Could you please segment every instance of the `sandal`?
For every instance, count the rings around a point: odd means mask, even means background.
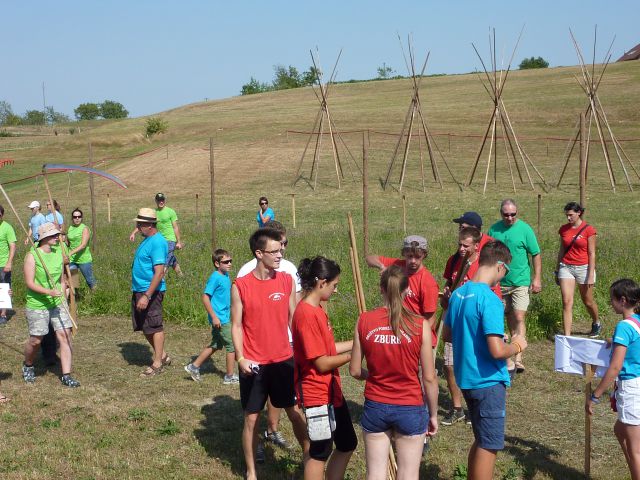
[[[515,363],[515,367],[516,371],[518,374],[526,372],[525,371],[525,367],[521,361],[516,361]]]
[[[8,403],[10,400],[10,398],[0,393],[0,404]]]
[[[162,362],[162,366],[170,366],[172,361],[172,360],[168,353],[167,354],[161,361]]]
[[[162,366],[158,367],[153,367],[153,365],[149,366],[147,369],[143,371],[140,375],[141,378],[152,377],[158,375],[163,372]]]

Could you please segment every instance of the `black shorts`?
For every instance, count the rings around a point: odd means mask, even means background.
[[[294,364],[293,357],[283,361],[264,365],[260,365],[259,373],[251,375],[240,375],[240,395],[242,408],[247,413],[257,413],[263,410],[268,397],[275,408],[288,408],[295,405],[294,377]]]
[[[11,284],[12,271],[7,272],[3,271],[5,270],[0,269],[0,283],[8,283],[10,286]]]
[[[137,300],[145,293],[141,292],[133,292],[131,304],[132,310],[132,323],[134,331],[141,331],[145,334],[152,334],[163,331],[163,316],[162,305],[164,293],[156,291],[152,294],[146,309],[142,311],[136,309]]]
[[[311,458],[320,461],[326,461],[330,456],[332,452],[334,442],[337,451],[345,453],[350,452],[356,449],[358,442],[357,438],[347,404],[343,396],[341,407],[334,407],[336,425],[336,429],[332,434],[332,439],[317,441],[311,441],[309,453]]]

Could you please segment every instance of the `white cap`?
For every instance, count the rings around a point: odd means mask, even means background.
[[[37,201],[32,201],[28,206],[28,208],[40,208],[40,203]]]

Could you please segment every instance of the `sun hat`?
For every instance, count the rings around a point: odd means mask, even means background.
[[[43,224],[38,227],[38,235],[39,241],[52,236],[57,235],[61,233],[56,226],[52,223],[48,222]]]
[[[427,250],[427,241],[424,237],[416,235],[411,235],[404,238],[403,243],[403,248],[412,248],[416,247],[420,249]]]
[[[166,197],[164,193],[163,193],[160,192],[155,195],[155,202],[162,201],[166,200]]]
[[[140,208],[137,216],[134,220],[135,222],[156,223],[157,221],[156,210],[149,208]]]
[[[464,223],[473,226],[477,228],[482,228],[482,218],[478,213],[471,211],[468,212],[465,212],[458,218],[451,220],[455,223],[461,224]]]
[[[28,206],[28,208],[32,209],[33,208],[40,208],[41,205],[40,205],[39,201],[33,200]]]

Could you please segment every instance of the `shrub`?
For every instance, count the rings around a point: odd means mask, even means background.
[[[100,109],[100,105],[93,103],[84,103],[79,105],[75,110],[74,108],[74,114],[77,120],[93,120],[99,117],[101,113]]]
[[[0,137],[13,137],[14,135],[14,134],[6,130],[0,130]]]
[[[533,56],[529,58],[525,58],[519,65],[519,69],[525,69],[546,68],[549,66],[549,63],[541,57],[534,58]]]
[[[21,122],[25,125],[44,125],[46,122],[46,117],[44,112],[37,110],[28,110],[24,115]]]
[[[105,100],[100,106],[100,115],[105,119],[116,119],[127,118],[129,113],[124,107],[121,103],[110,100]]]
[[[158,117],[151,117],[146,120],[146,137],[149,138],[157,134],[166,132],[168,128],[168,122]]]

